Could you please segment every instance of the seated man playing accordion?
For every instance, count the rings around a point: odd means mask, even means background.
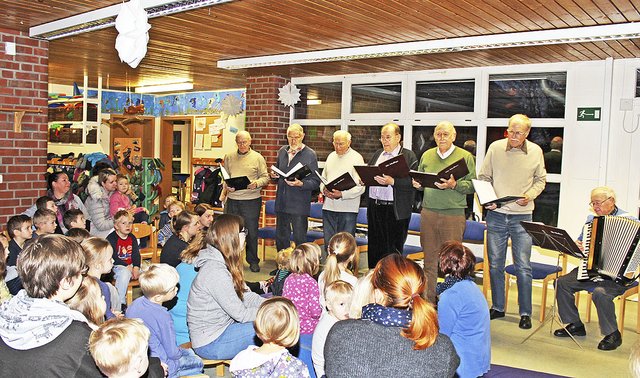
[[[617,326],[615,310],[613,299],[626,291],[627,287],[616,278],[605,275],[601,275],[594,278],[586,275],[586,260],[583,264],[566,275],[560,277],[557,281],[557,300],[559,314],[562,322],[567,323],[566,327],[554,331],[554,335],[558,337],[581,336],[586,336],[586,330],[580,319],[575,302],[574,293],[582,290],[593,289],[592,298],[597,310],[601,333],[605,336],[598,345],[599,350],[613,350],[619,347],[623,341]],[[630,218],[638,221],[635,217],[617,207],[615,193],[610,187],[596,187],[591,192],[591,200],[590,205],[595,215],[588,215],[586,225],[592,224],[595,216],[613,216]],[[601,252],[601,256],[613,253],[611,248],[604,247]],[[576,243],[583,249],[583,232],[579,237]],[[594,275],[590,272],[590,276]]]

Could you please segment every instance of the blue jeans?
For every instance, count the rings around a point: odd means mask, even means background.
[[[288,248],[290,246],[291,234],[293,231],[293,240],[297,246],[306,242],[306,238],[308,227],[308,217],[305,215],[298,215],[281,212],[277,212],[276,219],[276,245],[278,251]]]
[[[251,345],[255,345],[256,334],[254,328],[253,322],[245,323],[234,323],[228,326],[220,336],[209,344],[198,348],[194,348],[195,353],[204,359],[232,359],[240,352],[244,350]]]
[[[489,211],[486,217],[487,227],[487,235],[488,257],[490,268],[490,280],[492,295],[492,308],[499,311],[504,311],[505,305],[505,262],[509,237],[512,243],[512,256],[515,267],[518,291],[519,314],[530,316],[532,312],[532,273],[530,260],[531,256],[532,239],[520,224],[521,221],[531,221],[533,215],[529,214],[518,215],[501,213],[494,211]]]
[[[121,304],[126,304],[126,295],[128,286],[132,276],[132,273],[128,270],[126,266],[122,265],[114,265],[113,269],[115,281],[115,286],[118,292],[119,298]]]
[[[355,236],[357,213],[345,212],[338,212],[323,210],[323,226],[324,242],[325,248],[329,245],[329,241],[336,233],[343,232],[347,232]]]
[[[262,202],[261,198],[255,198],[257,199],[245,200],[239,200],[227,199],[224,211],[226,213],[238,215],[244,219],[244,225],[247,230],[246,241],[246,260],[249,264],[261,262],[257,255],[258,244],[258,233],[259,219]]]
[[[197,374],[202,373],[204,366],[201,358],[196,355],[192,349],[184,349],[180,348],[181,356],[178,363],[177,371],[169,373],[169,378],[193,375]]]
[[[311,378],[316,378],[315,370],[314,370],[312,358],[312,342],[313,334],[300,334],[299,345],[299,352],[297,356],[307,367]]]

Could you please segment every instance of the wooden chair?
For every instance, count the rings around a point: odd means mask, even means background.
[[[323,222],[323,203],[314,202],[310,204],[310,214],[308,218],[309,221],[321,223]],[[307,242],[312,242],[318,245],[324,245],[324,231],[320,230],[308,229],[306,238]]]
[[[159,263],[159,251],[157,247],[158,242],[157,237],[157,227],[148,224],[140,223],[134,223],[132,229],[132,234],[138,239],[145,237],[149,237],[148,247],[140,249],[140,255],[142,260],[146,259],[150,259],[152,263]],[[133,300],[133,290],[135,287],[139,287],[139,280],[131,280],[127,288],[126,299],[127,305],[130,305]]]
[[[356,224],[356,228],[368,228],[367,211],[367,207],[360,207],[357,217]],[[364,237],[356,237],[357,250],[359,254],[363,253],[368,251],[368,238]]]
[[[267,200],[263,205],[261,211],[260,224],[261,226],[258,230],[258,238],[260,241],[262,248],[262,260],[265,261],[266,251],[266,246],[265,240],[270,239],[275,241],[276,235],[276,228],[271,226],[267,227],[266,222],[267,216],[276,216],[275,207],[275,200]]]
[[[618,328],[622,336],[624,330],[624,322],[626,306],[627,299],[632,296],[640,293],[640,286],[637,279],[633,284],[629,286],[625,292],[621,295],[616,298],[620,301],[618,320]],[[593,290],[587,290],[587,305],[586,322],[590,322],[591,318],[592,298],[592,294]],[[640,333],[640,305],[637,314],[636,333]],[[638,298],[640,301],[640,296]]]
[[[220,377],[224,377],[224,368],[226,364],[227,368],[230,364],[231,360],[213,360],[205,359],[201,358],[203,362],[205,368],[208,367],[216,367],[216,376]],[[191,349],[192,347],[191,341],[186,343],[182,344],[181,343],[180,347],[186,349]]]
[[[420,229],[421,217],[420,213],[412,213],[410,219],[408,230],[408,234],[413,235],[420,236]],[[423,252],[421,246],[410,245],[405,243],[403,247],[402,255],[409,258],[409,255],[413,256],[417,256]]]

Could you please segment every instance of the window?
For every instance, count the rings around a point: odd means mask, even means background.
[[[436,147],[433,135],[436,126],[414,126],[413,131],[412,150],[419,160],[424,152],[431,148]],[[477,126],[456,126],[456,138],[453,144],[461,148],[465,148],[465,144],[473,147],[469,147],[470,152],[475,156],[476,154]]]
[[[416,87],[415,112],[474,112],[475,79],[469,80],[435,81],[416,82]]]
[[[535,206],[532,216],[534,222],[541,222],[547,225],[557,227],[558,223],[559,196],[560,194],[560,183],[553,183],[547,182],[544,191],[534,200]]]
[[[349,126],[348,130],[352,136],[352,140],[351,147],[362,155],[366,165],[378,149],[382,148],[382,145],[380,141],[380,136],[382,125],[378,125],[372,126],[368,125],[366,126]],[[401,135],[404,133],[404,127],[400,125]],[[400,143],[402,146],[402,141]]]
[[[395,83],[353,84],[351,92],[351,113],[399,113],[401,110],[401,97],[402,85],[399,81]]]
[[[326,83],[308,84],[296,85],[299,87],[301,96],[300,100],[295,106],[295,119],[341,119],[342,82],[334,82],[332,83]]]
[[[565,112],[566,82],[566,73],[541,73],[537,74],[493,75],[489,77],[488,118],[508,118],[517,113],[521,113],[533,118],[564,118]]]
[[[303,127],[305,134],[304,143],[315,151],[317,155],[318,161],[325,161],[329,154],[334,151],[332,142],[333,140],[333,133],[339,129],[339,126],[312,126],[308,125]]]
[[[635,97],[640,97],[640,69],[637,69],[636,72],[636,86]]]

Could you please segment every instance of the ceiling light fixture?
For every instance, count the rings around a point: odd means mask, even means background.
[[[322,100],[320,99],[309,99],[306,101],[307,105],[320,105],[322,104]]]
[[[122,3],[79,14],[62,19],[39,25],[29,28],[29,37],[52,40],[110,27],[115,25],[115,18],[118,15],[123,4]],[[149,19],[181,12],[226,3],[234,0],[141,0],[141,3],[147,12]]]
[[[162,84],[137,87],[135,89],[135,93],[152,93],[167,92],[187,90],[193,90],[193,82],[184,82],[182,83]]]
[[[314,63],[412,55],[416,55],[502,48],[557,44],[593,42],[610,40],[640,38],[640,22],[628,23],[559,29],[499,34],[399,43],[295,53],[222,60],[217,63],[218,68],[231,69],[239,69],[297,64]]]

